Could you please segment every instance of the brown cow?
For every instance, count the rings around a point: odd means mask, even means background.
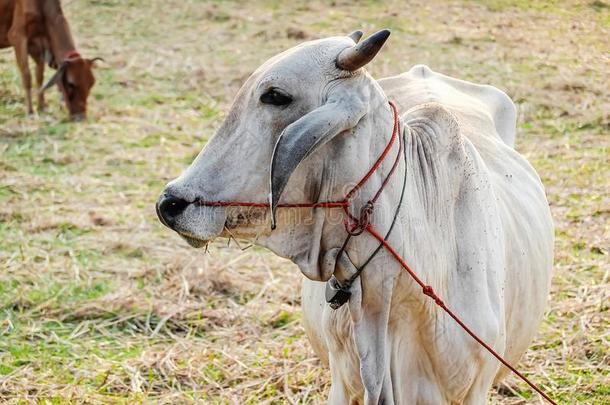
[[[45,107],[44,90],[57,83],[72,120],[83,120],[86,116],[88,95],[95,82],[92,70],[95,60],[85,59],[76,51],[68,23],[63,13],[59,0],[0,0],[0,48],[13,46],[26,95],[27,113],[32,114],[31,76],[28,61],[28,55],[32,57],[36,63],[36,78],[38,90],[38,110],[43,111]],[[43,88],[44,62],[58,70]]]

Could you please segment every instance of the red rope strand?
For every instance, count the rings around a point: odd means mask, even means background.
[[[393,114],[394,122],[392,134],[391,138],[389,142],[375,163],[367,173],[351,191],[346,195],[345,200],[349,200],[366,182],[379,167],[389,152],[396,139],[398,136],[399,123],[397,110],[393,102],[389,101]],[[379,194],[387,182],[390,176],[388,176],[377,194]],[[398,155],[395,164],[396,165],[399,159],[399,153]],[[379,197],[376,195],[373,201],[374,201]]]
[[[79,52],[75,50],[70,50],[72,51],[67,52],[64,58],[64,60],[74,59],[79,58],[81,58],[81,56]]]
[[[269,203],[243,202],[235,202],[213,201],[197,200],[194,204],[201,206],[220,207],[227,207],[236,206],[247,207],[268,208],[270,207]],[[348,201],[344,200],[344,201],[310,203],[292,203],[278,204],[278,207],[285,208],[341,208],[348,205]]]

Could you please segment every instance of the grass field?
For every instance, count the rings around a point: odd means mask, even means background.
[[[420,62],[446,74],[493,85],[505,90],[519,106],[518,148],[538,170],[544,182],[556,224],[556,264],[549,310],[536,340],[519,366],[562,404],[610,404],[609,286],[610,210],[610,3],[603,1],[565,2],[509,0],[473,1],[293,1],[210,2],[191,0],[65,0],[65,9],[82,54],[103,57],[90,103],[89,123],[69,124],[55,91],[49,93],[50,110],[35,118],[24,117],[23,93],[11,50],[0,50],[0,402],[17,403],[267,403],[324,403],[329,387],[330,375],[314,356],[300,322],[300,271],[293,265],[259,248],[244,250],[217,241],[207,254],[193,249],[157,221],[153,205],[165,183],[180,173],[214,132],[245,77],[269,57],[304,40],[346,33],[359,28],[369,33],[386,26],[393,31],[390,41],[369,69],[376,78],[399,73]],[[510,376],[505,390],[492,393],[491,404],[541,403],[526,387]]]

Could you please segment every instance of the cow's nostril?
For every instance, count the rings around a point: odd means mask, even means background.
[[[174,226],[176,221],[176,217],[180,215],[186,208],[190,203],[187,201],[169,194],[164,194],[160,199],[157,204],[157,213],[161,222],[170,228]]]

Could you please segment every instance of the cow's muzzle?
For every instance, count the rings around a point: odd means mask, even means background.
[[[157,215],[161,223],[176,232],[189,243],[192,247],[201,247],[207,245],[208,242],[220,236],[225,226],[226,217],[224,208],[220,207],[207,207],[201,206],[195,202],[179,197],[169,187],[160,197],[156,204],[156,209]]]

